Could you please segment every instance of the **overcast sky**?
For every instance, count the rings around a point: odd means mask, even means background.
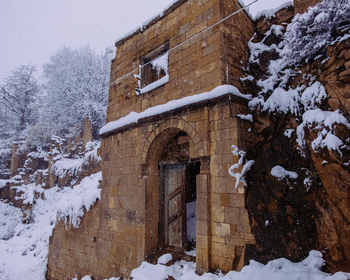
[[[0,0],[1,5],[0,12],[0,84],[3,84],[3,79],[13,70],[23,64],[31,62],[40,68],[45,63],[49,61],[50,56],[62,46],[69,46],[74,50],[88,43],[98,53],[104,53],[106,48],[114,45],[115,40],[141,24],[161,11],[175,0],[45,0]],[[260,0],[249,7],[253,16],[258,10],[275,8],[288,0]],[[247,5],[254,0],[244,0]]]

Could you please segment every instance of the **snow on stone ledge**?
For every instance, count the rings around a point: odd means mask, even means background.
[[[99,181],[102,180],[102,172],[99,172],[84,178],[81,183],[77,185],[72,189],[71,187],[67,187],[63,189],[61,199],[61,203],[57,205],[57,216],[58,220],[63,220],[68,228],[71,225],[76,228],[79,226],[81,219],[85,214],[85,210],[89,211],[96,201],[101,199],[101,190],[99,186]]]
[[[318,108],[315,109],[307,111],[303,115],[303,121],[297,128],[297,134],[298,138],[297,141],[300,147],[304,148],[306,144],[304,139],[305,135],[304,128],[314,125],[316,126],[315,128],[320,130],[316,139],[312,143],[312,147],[315,152],[325,147],[329,150],[337,151],[342,155],[340,149],[343,143],[338,137],[333,134],[334,133],[333,128],[334,124],[339,124],[343,125],[350,130],[350,124],[345,117],[341,114],[339,110],[333,112],[329,111],[324,111]]]
[[[168,103],[156,106],[149,108],[144,111],[140,113],[132,112],[126,116],[119,119],[115,121],[110,122],[101,128],[99,134],[102,135],[106,133],[110,132],[119,128],[130,124],[135,123],[140,119],[153,116],[167,112],[184,106],[202,101],[211,99],[230,93],[236,96],[249,100],[251,99],[251,95],[245,95],[240,92],[236,87],[229,85],[221,85],[212,90],[212,91],[186,97],[176,100],[169,101]]]
[[[242,120],[246,120],[252,122],[253,122],[253,116],[250,114],[247,115],[237,114],[237,117],[241,118]]]
[[[146,86],[140,90],[140,94],[143,94],[148,92],[168,82],[169,82],[169,74],[166,74],[165,76],[158,80]]]

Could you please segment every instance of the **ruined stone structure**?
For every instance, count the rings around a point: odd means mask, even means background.
[[[271,156],[271,164],[288,160],[294,165],[307,165],[312,163],[295,160],[292,150],[288,156],[269,152],[272,146],[278,151],[285,143],[274,135],[279,123],[267,116],[253,116],[258,121],[253,123],[243,116],[249,113],[246,98],[225,85],[233,85],[242,92],[250,94],[239,79],[245,75],[242,69],[247,66],[249,51],[247,45],[256,30],[267,30],[271,25],[286,22],[293,16],[293,7],[288,7],[276,14],[276,19],[254,23],[243,10],[222,21],[227,16],[242,8],[236,0],[179,0],[163,13],[141,29],[116,42],[117,50],[111,69],[111,84],[108,98],[107,123],[113,124],[101,131],[102,183],[102,198],[84,218],[79,228],[66,230],[62,222],[57,223],[50,242],[50,248],[47,279],[61,279],[80,278],[90,273],[95,280],[121,276],[128,279],[132,270],[159,252],[182,252],[196,247],[196,266],[198,274],[219,269],[223,271],[240,270],[251,257],[266,262],[269,256],[273,258],[283,256],[299,261],[305,254],[296,250],[297,245],[305,245],[305,250],[315,249],[327,246],[339,254],[330,244],[339,237],[333,231],[334,239],[319,246],[323,234],[334,229],[327,219],[323,204],[328,197],[304,194],[299,190],[284,192],[285,186],[269,177],[269,170],[263,173],[258,170],[270,164],[265,155]],[[241,181],[236,189],[236,179],[229,174],[230,167],[239,162],[240,157],[232,154],[232,145],[248,153],[249,158],[256,157],[255,169],[247,179],[250,190]],[[197,100],[198,95],[215,90],[220,90],[222,94]],[[168,102],[190,96],[194,99],[175,107]],[[347,98],[337,102],[330,99],[330,106],[335,109],[346,104]],[[295,10],[302,13],[306,10],[305,2],[295,1]],[[277,223],[266,232],[264,222],[269,219]],[[190,218],[195,219],[195,241],[191,236],[194,228],[186,221]],[[343,246],[348,227],[339,236]],[[301,220],[309,223],[307,227],[297,226]],[[283,241],[283,245],[276,249],[276,239]],[[189,215],[191,205],[196,205],[196,211]],[[277,140],[270,142],[263,138],[268,136]],[[266,241],[268,231],[274,239]],[[342,57],[348,57],[348,53],[340,52]],[[307,1],[308,5],[314,4],[318,1]],[[318,213],[324,218],[317,221]],[[242,165],[234,171],[241,172]],[[296,124],[295,118],[288,125]],[[341,79],[338,72],[335,79]],[[301,230],[293,236],[294,230]],[[263,200],[271,197],[271,202]],[[339,258],[348,256],[344,253]]]
[[[29,150],[19,149],[20,142],[13,142],[10,171],[10,178],[4,187],[0,188],[0,198],[14,206],[22,209],[23,213],[23,222],[27,222],[27,215],[25,209],[31,212],[32,204],[23,203],[23,199],[19,198],[23,192],[17,190],[15,187],[28,184],[35,182],[35,185],[40,189],[34,193],[35,197],[42,197],[41,188],[46,189],[52,188],[56,185],[62,187],[69,186],[73,179],[77,184],[85,177],[100,171],[101,167],[98,160],[93,158],[89,159],[89,165],[82,167],[78,175],[73,175],[64,171],[65,175],[62,177],[58,176],[53,172],[52,167],[58,159],[57,155],[64,155],[69,158],[73,158],[76,156],[83,156],[85,152],[89,152],[89,149],[84,149],[85,145],[92,140],[92,133],[91,122],[88,120],[84,120],[82,132],[73,138],[66,140],[56,136],[52,136],[48,152],[36,147]]]

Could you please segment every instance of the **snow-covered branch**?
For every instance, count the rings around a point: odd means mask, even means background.
[[[239,156],[239,162],[231,166],[229,170],[229,174],[236,179],[235,189],[237,189],[239,185],[240,182],[244,183],[244,185],[247,185],[243,176],[246,172],[250,170],[251,166],[254,164],[254,160],[249,160],[244,163],[246,152],[242,150],[239,150],[234,144],[231,148],[233,149],[232,154],[236,156]],[[242,172],[234,172],[235,169],[239,169],[242,165],[243,167],[241,171]]]

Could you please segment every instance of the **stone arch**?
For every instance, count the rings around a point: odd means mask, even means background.
[[[150,156],[151,146],[156,138],[163,132],[166,130],[180,131],[181,130],[187,133],[190,138],[193,142],[199,158],[200,157],[207,156],[207,153],[208,149],[205,149],[203,141],[200,136],[198,132],[186,121],[182,119],[175,118],[171,119],[165,121],[159,125],[156,129],[154,129],[146,140],[142,148],[141,161],[142,164],[147,164]],[[174,136],[171,132],[169,135],[169,139]],[[165,137],[164,141],[168,140]]]
[[[209,150],[204,147],[205,141],[202,140],[199,134],[189,123],[182,119],[174,118],[165,121],[152,131],[143,146],[141,163],[142,161],[142,177],[145,183],[146,193],[145,237],[145,256],[157,250],[159,243],[159,225],[160,191],[159,161],[166,145],[173,138],[182,131],[186,133],[196,152],[196,159],[201,161],[202,165],[202,159],[207,157],[205,151]]]

